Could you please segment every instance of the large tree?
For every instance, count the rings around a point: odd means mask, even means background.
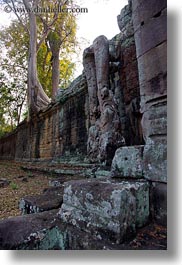
[[[29,47],[28,70],[28,105],[30,113],[35,113],[49,104],[50,100],[43,89],[38,77],[37,66],[37,54],[42,44],[48,38],[50,43],[48,44],[51,46],[53,53],[57,56],[53,56],[53,68],[55,67],[54,75],[53,80],[57,80],[56,83],[53,81],[54,91],[53,95],[55,95],[55,91],[59,77],[59,71],[56,70],[59,66],[57,58],[59,58],[58,53],[58,49],[55,49],[55,46],[51,40],[54,40],[54,38],[49,39],[51,32],[58,33],[55,31],[56,27],[55,26],[59,19],[59,13],[57,12],[50,16],[46,16],[46,19],[44,14],[33,12],[25,12],[25,17],[26,18],[22,19],[22,14],[15,12],[16,15],[19,21],[23,26],[25,30],[29,35]],[[26,10],[37,10],[38,5],[40,7],[47,5],[60,5],[66,7],[71,4],[72,1],[60,0],[44,1],[46,0],[18,0],[16,1],[10,0],[5,1],[12,9],[12,10],[16,10],[18,4],[22,6],[22,3]],[[61,36],[61,42],[55,44],[58,46],[60,51],[60,46],[63,40]],[[41,27],[37,24],[42,22],[42,32],[39,31]],[[24,20],[28,17],[28,23],[24,23]],[[26,25],[28,24],[29,26],[27,29]]]
[[[47,39],[52,55],[52,98],[54,99],[57,93],[57,92],[59,85],[60,62],[59,55],[60,57],[60,51],[62,47],[62,52],[66,53],[64,54],[69,54],[73,52],[76,41],[76,25],[75,16],[72,14],[66,13],[62,13],[64,14],[60,14],[53,28],[49,33],[47,37]]]
[[[61,51],[66,51],[66,53],[74,50],[76,29],[75,17],[71,14],[53,13],[53,14],[29,12],[19,13],[15,12],[20,25],[21,23],[24,34],[28,36],[29,43],[28,70],[28,101],[29,113],[35,113],[49,104],[50,100],[44,91],[50,90],[50,76],[52,79],[52,97],[55,98],[59,84],[60,72],[60,64],[64,70],[61,73],[67,80],[72,73],[74,66],[66,55],[60,60],[59,56]],[[22,7],[22,3],[27,10],[35,10],[39,4],[39,6],[53,5],[59,4],[66,7],[68,6],[68,1],[59,0],[59,1],[54,0],[50,1],[42,0],[41,1],[37,0],[4,0],[14,11],[19,5]],[[22,59],[26,57],[24,52],[18,52],[22,55]],[[47,73],[43,70],[47,68]],[[24,46],[19,45],[20,49]],[[45,57],[41,58],[42,53]],[[47,78],[45,80],[45,72]],[[43,83],[39,82],[39,78]],[[73,1],[69,1],[70,4]],[[47,83],[49,87],[46,87]]]

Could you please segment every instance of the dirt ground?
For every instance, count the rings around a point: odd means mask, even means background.
[[[2,219],[13,216],[17,216],[21,214],[18,206],[20,199],[27,195],[32,195],[41,194],[44,188],[47,188],[49,185],[49,181],[50,177],[45,174],[39,173],[26,172],[21,169],[22,164],[11,161],[0,161],[0,180],[5,179],[11,181],[7,187],[0,187],[0,219]]]

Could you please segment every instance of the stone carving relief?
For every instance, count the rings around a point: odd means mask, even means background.
[[[119,112],[118,107],[118,101],[116,100],[115,89],[115,80],[112,85],[110,80],[110,76],[117,72],[119,62],[111,62],[113,56],[109,52],[109,42],[105,36],[99,36],[93,43],[93,45],[88,48],[84,51],[83,60],[84,68],[87,80],[89,97],[90,125],[87,149],[88,154],[91,161],[96,161],[98,160],[107,164],[110,164],[117,148],[125,144],[125,141],[122,135],[121,124]]]

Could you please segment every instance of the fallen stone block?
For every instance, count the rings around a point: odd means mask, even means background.
[[[63,181],[62,177],[61,179],[54,179],[49,181],[49,186],[54,187],[58,187],[62,186],[63,182]]]
[[[56,189],[50,189],[52,190],[47,189],[42,195],[28,196],[25,197],[21,199],[19,205],[19,209],[21,210],[22,214],[30,214],[42,212],[60,208],[63,201],[63,193],[64,187],[62,186],[63,187],[59,187]]]
[[[149,213],[149,200],[148,183],[129,184],[128,182],[116,183],[107,182],[95,180],[83,180],[81,181],[72,181],[65,184],[65,187],[62,206],[59,212],[60,219],[67,223],[71,224],[76,227],[92,234],[96,234],[100,239],[106,237],[118,243],[135,234],[135,230],[136,226],[140,227],[146,223]]]
[[[1,179],[0,180],[0,188],[4,188],[8,186],[10,186],[8,185],[12,182],[6,179],[7,178],[3,178]]]
[[[112,164],[111,169],[112,177],[135,178],[143,178],[143,146],[131,146],[127,147],[122,147],[116,150],[116,151]]]
[[[7,219],[0,221],[0,250],[11,250],[42,250],[57,249],[64,250],[66,247],[66,233],[64,228],[60,230],[56,225],[57,219],[56,215],[58,210],[56,210],[30,215],[15,217]]]

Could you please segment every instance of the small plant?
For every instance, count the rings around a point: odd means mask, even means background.
[[[32,172],[30,170],[28,173],[28,177],[31,178],[35,177],[34,176]]]
[[[18,189],[18,185],[16,183],[12,182],[10,185],[13,190],[17,190]]]

